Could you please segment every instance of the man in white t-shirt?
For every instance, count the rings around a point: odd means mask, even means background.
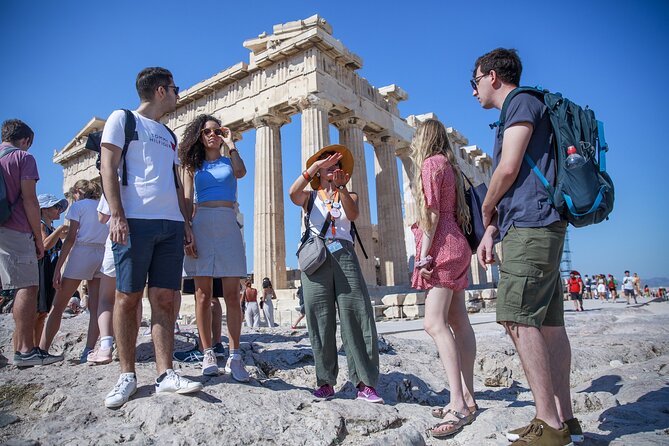
[[[176,108],[179,88],[174,85],[172,74],[164,68],[153,67],[142,70],[137,76],[136,87],[141,102],[137,110],[132,112],[135,123],[135,132],[123,161],[122,154],[125,138],[126,113],[121,110],[114,111],[107,120],[102,136],[101,173],[105,194],[111,213],[109,224],[116,271],[116,293],[113,320],[122,373],[116,385],[106,397],[105,404],[108,408],[120,408],[136,391],[135,358],[138,327],[135,315],[148,277],[149,297],[152,310],[152,335],[154,344],[158,377],[155,383],[156,393],[167,392],[184,394],[200,391],[203,385],[179,376],[173,371],[172,358],[174,335],[174,290],[180,290],[184,248],[191,250],[193,242],[189,221],[186,217],[181,181],[174,169],[178,162],[177,142],[171,131],[158,120]],[[123,174],[123,168],[127,173],[127,185],[120,184],[118,176]]]
[[[624,277],[622,281],[622,285],[624,293],[626,300],[626,305],[630,305],[630,298],[631,296],[634,300],[635,305],[637,302],[636,296],[634,290],[634,279],[630,275],[630,273],[627,269],[624,273]]]

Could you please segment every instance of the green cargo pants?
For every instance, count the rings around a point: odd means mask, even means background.
[[[338,361],[336,341],[336,311],[338,311],[341,329],[341,335],[349,369],[349,380],[355,385],[362,383],[375,388],[379,374],[379,357],[376,328],[373,310],[366,285],[352,243],[344,240],[339,240],[343,248],[334,253],[328,252],[324,264],[311,275],[301,274],[306,317],[311,345],[314,354],[318,388],[325,384],[335,385],[338,373]]]

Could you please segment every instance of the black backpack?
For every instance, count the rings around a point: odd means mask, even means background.
[[[0,169],[0,224],[4,223],[10,218],[12,210],[13,203],[10,202],[7,196],[7,190],[2,171]],[[19,149],[12,147],[7,147],[0,152],[0,158],[1,158]]]
[[[129,145],[133,140],[138,140],[138,136],[136,130],[136,120],[134,115],[130,110],[124,109],[125,117],[125,128],[124,126],[125,140],[121,155],[122,163],[122,173],[121,184],[127,187],[127,177],[126,156]],[[103,131],[89,132],[85,146],[86,149],[97,152],[96,167],[100,171],[101,141]],[[170,128],[163,124],[172,137],[176,149],[177,141],[176,136]],[[177,189],[179,188],[177,178],[176,165],[172,165],[175,185]]]
[[[505,99],[498,122],[491,124],[491,128],[500,126],[500,133],[504,130],[505,116],[508,104],[517,94],[526,93],[532,94],[539,98],[547,106],[553,131],[553,145],[557,169],[555,186],[550,185],[533,160],[526,152],[524,157],[525,161],[532,169],[546,189],[553,205],[564,219],[576,227],[581,227],[595,224],[607,219],[614,207],[614,188],[612,180],[606,171],[606,153],[608,149],[604,134],[603,123],[597,120],[593,111],[587,107],[583,108],[565,98],[559,93],[551,93],[547,90],[537,87],[519,87],[510,92]],[[566,169],[567,147],[575,146],[578,154],[585,158],[586,163],[574,169]]]

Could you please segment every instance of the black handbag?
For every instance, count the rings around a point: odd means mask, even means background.
[[[469,231],[463,229],[464,234],[473,253],[476,253],[478,247],[484,235],[485,231],[482,216],[482,205],[488,189],[484,182],[477,186],[473,186],[472,182],[468,179],[466,175],[461,174],[470,187],[465,189],[465,200],[469,208],[470,220],[470,224]]]

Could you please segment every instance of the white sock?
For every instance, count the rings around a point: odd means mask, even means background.
[[[112,347],[113,343],[113,336],[103,336],[105,337],[101,337],[100,343],[100,347],[105,349],[110,348]]]

